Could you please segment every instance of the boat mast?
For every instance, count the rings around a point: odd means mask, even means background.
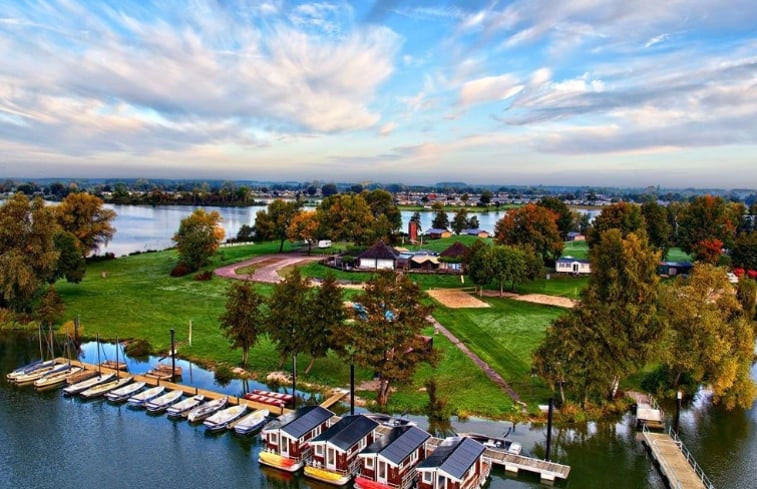
[[[116,375],[117,379],[120,378],[120,369],[118,353],[118,349],[119,345],[118,341],[118,337],[116,337],[116,341],[115,345],[116,353],[115,352],[116,357],[115,358],[116,364],[115,369],[116,367]]]
[[[42,331],[42,326],[41,322],[38,328],[39,345],[40,353],[40,361],[44,361],[44,356],[43,352],[42,339],[43,332]]]
[[[98,376],[102,376],[101,368],[100,355],[100,354],[99,333],[96,334],[97,354],[98,372]]]

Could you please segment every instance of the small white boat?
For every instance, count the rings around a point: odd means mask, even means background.
[[[48,374],[51,374],[62,370],[66,366],[62,365],[56,367],[54,363],[45,367],[38,368],[26,373],[16,376],[13,380],[14,383],[19,386],[25,386],[33,384],[37,380]]]
[[[165,388],[164,386],[156,386],[141,392],[129,398],[127,402],[129,406],[136,407],[142,407],[147,402],[159,396],[164,392]]]
[[[199,422],[204,420],[225,406],[227,402],[227,397],[216,399],[205,403],[195,408],[186,415],[189,422]]]
[[[234,421],[243,415],[244,415],[247,410],[247,406],[243,404],[238,405],[227,408],[218,412],[206,419],[203,423],[208,431],[219,431],[227,428],[228,424]]]
[[[34,385],[37,390],[47,390],[57,388],[64,384],[69,377],[76,374],[82,370],[82,367],[72,366],[68,366],[69,368],[56,372],[51,372],[44,376],[34,382]]]
[[[108,382],[116,376],[113,374],[105,374],[103,375],[97,376],[72,385],[67,386],[63,390],[64,395],[72,395],[77,394],[94,386],[100,384]]]
[[[144,382],[135,382],[107,393],[105,396],[108,401],[115,402],[121,402],[126,400],[144,387],[147,384]]]
[[[520,455],[522,448],[521,444],[504,438],[475,433],[459,433],[458,436],[470,438],[479,442],[485,447],[500,451],[503,451],[515,455]]]
[[[185,415],[190,411],[200,405],[206,398],[202,395],[198,395],[185,399],[169,407],[166,412],[168,417],[175,418],[183,417]]]
[[[119,379],[114,379],[108,382],[99,384],[81,392],[81,396],[82,396],[88,399],[99,397],[113,390],[123,387],[132,381],[133,377],[126,377]]]
[[[18,376],[29,374],[36,370],[49,367],[54,366],[54,361],[52,360],[45,361],[41,360],[37,360],[16,369],[6,375],[6,380],[13,382]]]
[[[234,424],[233,429],[237,434],[244,435],[251,433],[260,428],[265,424],[270,413],[268,409],[259,409],[249,414],[242,418]]]
[[[179,390],[173,390],[169,392],[153,399],[144,404],[148,412],[157,413],[164,411],[172,404],[179,400],[183,396],[183,391]]]

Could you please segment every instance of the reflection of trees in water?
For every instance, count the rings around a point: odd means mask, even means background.
[[[427,431],[434,436],[441,438],[450,437],[448,436],[453,436],[457,433],[452,429],[450,418],[445,419],[429,420],[428,430]]]
[[[259,465],[260,470],[258,482],[257,484],[250,484],[250,487],[260,487],[280,489],[299,489],[301,486],[296,476],[293,474],[261,465]]]

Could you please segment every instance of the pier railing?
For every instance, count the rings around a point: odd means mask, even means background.
[[[712,483],[673,429],[669,427],[668,432],[670,439],[660,440],[652,440],[651,443],[656,446],[663,444],[674,444],[676,445],[706,489],[716,489]],[[659,464],[663,466],[663,471],[666,475],[671,489],[686,489],[685,485],[675,477],[676,471],[668,463],[665,457],[658,457],[657,460]],[[646,433],[651,432],[647,426],[643,425],[642,430]]]
[[[686,458],[690,465],[707,489],[714,489],[714,486],[684,444],[680,439],[675,431],[671,428],[667,431],[675,443],[677,443],[682,453]]]

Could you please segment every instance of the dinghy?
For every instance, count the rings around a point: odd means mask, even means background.
[[[105,396],[108,401],[115,402],[121,402],[125,401],[130,397],[140,390],[146,385],[145,382],[135,382],[107,393]]]
[[[243,404],[238,405],[227,408],[218,412],[206,419],[203,423],[208,431],[218,431],[226,429],[229,424],[243,415],[244,415],[247,410],[247,406]]]
[[[169,406],[177,401],[182,397],[183,393],[181,390],[173,390],[169,392],[151,400],[144,404],[148,412],[155,413],[159,413],[165,411]]]
[[[127,402],[129,406],[134,407],[143,407],[145,403],[159,396],[164,392],[165,388],[164,386],[156,386],[139,393],[129,398]]]
[[[97,375],[99,373],[95,370],[87,370],[85,369],[67,378],[66,381],[68,385],[72,385],[83,381],[91,378]]]
[[[103,375],[97,376],[72,385],[67,386],[63,390],[64,395],[74,395],[97,385],[111,381],[115,376],[115,374],[105,374]]]
[[[69,377],[75,375],[81,371],[82,367],[70,366],[66,365],[67,368],[57,372],[52,372],[33,382],[35,387],[39,391],[57,388],[64,384]]]
[[[17,377],[28,374],[32,373],[36,370],[49,367],[54,366],[54,361],[52,360],[45,361],[41,360],[37,360],[16,369],[6,375],[6,379],[11,382],[14,382]]]
[[[204,420],[225,406],[227,402],[227,398],[223,397],[203,404],[195,408],[186,415],[189,422],[199,422]]]
[[[56,367],[54,363],[53,363],[48,366],[35,369],[28,373],[22,374],[14,378],[13,381],[16,385],[21,386],[25,386],[33,384],[37,380],[48,374],[54,373],[54,371],[59,371],[66,366],[61,365]]]
[[[173,418],[177,418],[185,416],[188,412],[200,405],[206,398],[202,395],[197,395],[181,401],[169,407],[166,412],[168,417]]]
[[[102,396],[111,391],[125,386],[132,381],[133,377],[127,377],[119,379],[115,379],[92,387],[80,393],[84,398],[91,399]]]
[[[249,414],[242,418],[233,425],[233,429],[237,434],[244,435],[251,433],[260,428],[265,424],[270,413],[267,409],[259,409]]]

